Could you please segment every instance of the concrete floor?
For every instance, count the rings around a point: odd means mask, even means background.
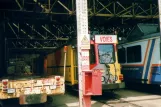
[[[140,92],[132,90],[120,90],[113,93],[109,92],[106,93],[102,96],[98,96],[92,97],[92,102],[91,100],[92,107],[161,107],[161,97],[160,95],[156,95],[142,92]],[[49,101],[47,105],[53,107],[79,107],[79,100],[77,96],[79,95],[74,92],[72,93],[70,92],[69,94],[68,91],[65,95],[53,96],[52,99],[53,99],[52,103],[49,104]]]
[[[114,92],[107,92],[102,94],[104,95],[100,96],[92,96],[92,100],[91,102],[92,106],[90,107],[161,107],[161,95],[144,91],[133,90],[127,89],[121,89],[123,90],[118,90]],[[78,92],[76,91],[68,91],[63,95],[57,95],[48,97],[48,101],[43,105],[35,105],[25,106],[28,107],[79,107],[79,103]],[[17,103],[16,100],[5,101],[5,106],[3,107],[20,107],[17,100]]]

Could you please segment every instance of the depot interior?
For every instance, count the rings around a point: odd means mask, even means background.
[[[0,77],[8,75],[42,75],[46,69],[44,69],[44,60],[48,54],[53,52],[70,43],[71,40],[77,38],[76,11],[76,5],[75,0],[67,0],[63,1],[51,0],[17,0],[0,0],[0,72],[1,70]],[[144,29],[149,29],[147,25],[152,26],[154,25],[157,26],[155,30],[159,31],[159,19],[158,15],[159,13],[157,0],[129,0],[125,2],[125,0],[88,0],[88,11],[89,31],[91,35],[98,34],[117,34],[119,42],[125,41],[130,38],[134,38],[136,36],[130,36],[131,32],[136,26],[141,27]],[[140,32],[137,34],[142,34],[147,32]]]

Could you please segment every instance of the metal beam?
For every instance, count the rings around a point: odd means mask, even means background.
[[[30,26],[27,22],[26,25],[30,27],[32,30],[33,31],[35,32],[43,38],[46,39],[46,37],[45,37],[34,28],[31,27],[33,26]]]
[[[49,9],[45,8],[46,7],[39,2],[37,1],[39,0],[33,0],[34,2],[38,4],[41,8],[45,10],[45,13],[48,13],[49,11]]]
[[[50,11],[50,6],[51,2],[52,1],[48,0],[48,8]]]
[[[56,35],[55,35],[48,29],[44,26],[42,24],[42,28],[43,28],[49,33],[56,38],[57,38]]]
[[[33,39],[27,38],[8,38],[9,43],[13,43],[9,45],[10,47],[8,48],[16,48],[14,47],[20,48],[24,48],[24,47],[28,48],[32,47],[30,45],[32,44],[34,47],[39,48],[45,46],[45,47],[49,47],[54,45],[54,46],[58,47],[62,45],[63,42],[64,44],[69,41],[70,38],[76,38],[75,32],[76,34],[76,29],[75,25],[62,25],[64,26],[58,25],[53,25],[56,29],[56,31],[61,30],[58,32],[65,31],[61,34],[65,33],[67,35],[66,37],[64,36],[57,36],[57,40],[56,38],[47,39],[39,38],[31,38]],[[105,34],[112,33],[114,29],[115,30],[119,30],[120,31],[125,30],[127,33],[126,29],[123,28],[125,27],[120,28],[116,27],[106,28],[102,26],[102,27],[94,25],[91,25],[92,28],[91,29],[90,28],[91,32],[96,30],[101,34]],[[70,34],[73,34],[69,36],[68,35]],[[16,46],[16,42],[18,43]],[[130,28],[128,27],[127,27],[128,29]],[[13,45],[14,42],[15,45]],[[29,26],[31,27],[30,24]],[[125,33],[124,35],[126,35]],[[31,44],[29,44],[30,42]],[[20,30],[21,32],[21,29]]]
[[[118,13],[117,14],[117,15],[122,13],[126,11],[136,5],[132,5],[126,8],[121,4],[118,2],[116,2],[119,6],[123,8],[123,10]],[[131,14],[132,13],[128,11],[127,13]]]
[[[135,15],[137,16],[129,15],[120,15],[122,16],[118,16],[116,17],[125,18],[135,18],[140,19],[138,18],[142,19],[146,18],[145,19],[155,18],[153,19],[158,19],[158,15],[153,16],[149,15],[144,15],[146,16],[140,15]],[[115,15],[113,14],[97,14],[94,16],[103,17],[115,17]],[[92,15],[91,14],[91,16],[92,16]]]
[[[14,42],[11,43],[13,44],[15,48],[17,48]]]
[[[131,9],[133,10],[133,11],[132,15],[124,15],[124,13],[121,14],[120,12],[118,17],[117,15],[116,17],[127,18],[125,17],[130,18],[128,17],[133,18],[153,18],[158,19],[158,12],[157,11],[150,16],[152,17],[150,17],[147,15],[140,15],[145,12],[141,11],[143,12],[138,13],[134,12],[136,11],[134,10],[132,8],[135,6],[131,6]],[[94,12],[88,15],[91,17],[93,16],[106,17],[115,17],[115,13],[115,11],[113,14],[103,13],[98,13],[101,11],[105,9],[105,7],[108,7],[106,6],[94,14]],[[28,11],[14,10],[12,10],[0,9],[0,11],[4,11],[19,12],[34,13],[38,13],[40,12]],[[41,14],[45,14],[58,15],[68,15],[71,13],[64,13],[52,12],[48,13],[44,12],[39,13]],[[153,8],[149,8],[149,9],[143,11],[152,11],[151,9],[155,9],[156,8],[157,10],[157,7],[152,6],[154,7]],[[73,12],[71,15],[75,15]],[[125,10],[121,12],[126,12]],[[128,11],[127,11],[128,14],[130,12]],[[130,7],[129,8],[130,10]],[[119,13],[116,13],[117,14]]]
[[[19,41],[10,40],[9,38],[8,43],[8,48],[11,49],[9,48],[16,49],[14,48],[25,49],[23,48],[28,49],[28,48],[35,49],[44,49],[53,47],[57,48],[61,47],[61,46],[66,44],[68,42],[66,41],[62,41],[58,42],[58,40],[56,44],[54,41],[54,44],[52,40],[52,42],[42,41],[41,42],[41,43],[37,41],[33,41],[23,40],[17,40]]]
[[[9,22],[8,21],[8,25],[14,34],[15,34],[16,38],[18,38],[18,36]]]
[[[21,11],[23,8],[20,4],[18,0],[15,0]]]
[[[70,14],[73,12],[67,8],[62,2],[58,1],[58,3],[66,9],[69,13]]]
[[[65,38],[51,39],[43,39],[35,38],[37,39],[24,38],[8,38],[8,40],[17,41],[25,40],[28,41],[56,41],[60,40],[61,41],[65,41],[69,40],[69,38]]]
[[[9,50],[22,50],[20,51],[25,50],[35,50],[33,51],[38,50],[44,50],[45,51],[46,50],[57,49],[57,47],[48,47],[36,48],[30,48],[24,47],[26,48],[9,48]],[[33,53],[35,53],[34,51]]]
[[[55,0],[51,7],[50,6],[49,14],[51,12],[54,6],[57,2],[59,0]]]
[[[113,2],[112,2],[107,5],[103,7],[103,8],[92,14],[89,14],[90,17],[95,16],[103,10],[110,6]]]
[[[157,7],[154,7],[150,8],[146,10],[144,10],[141,8],[143,11],[136,14],[137,15],[141,15],[139,14],[146,13],[147,15],[151,15],[152,14],[150,14],[152,10],[156,8]],[[147,11],[150,11],[150,13],[148,14]],[[139,5],[139,7],[140,7],[140,6]]]
[[[74,14],[75,9],[74,11],[75,4],[74,6],[74,0],[72,0],[72,11]]]
[[[141,18],[144,18],[145,15],[145,18],[158,18],[158,8],[157,4],[154,4],[154,2],[147,4],[149,3],[143,4],[141,4],[137,2],[131,2],[131,4],[128,2],[127,4],[123,2],[119,1],[108,0],[104,1],[96,0],[92,0],[94,1],[89,3],[94,3],[89,5],[90,6],[88,10],[89,13],[90,11],[90,17],[94,16],[109,17],[115,17],[126,18],[126,14],[128,19],[129,17],[129,15],[133,15],[135,17],[130,16],[130,18],[139,18],[141,15]],[[49,5],[49,7],[47,8],[41,3],[37,0],[33,0],[34,2],[35,3],[39,5],[42,9],[46,10],[47,11],[41,13],[45,14],[58,15],[74,15],[76,14],[73,7],[74,7],[73,5],[75,1],[73,0],[67,0],[69,1],[68,3],[72,5],[71,11],[63,2],[62,2],[58,0],[54,0],[52,4],[50,0],[47,1],[49,2],[44,5]],[[67,10],[67,12],[51,12],[51,11],[56,4],[57,3],[59,3],[63,8]],[[17,10],[11,9],[13,10],[7,9],[9,10],[5,9],[7,10],[0,10],[1,11],[5,11],[20,12],[33,13],[37,13],[39,12],[24,10]],[[23,0],[21,6],[19,0],[15,0],[17,4],[20,8],[23,8]],[[119,13],[119,14],[119,16],[115,16],[115,15]],[[117,11],[118,6],[120,9]],[[26,2],[24,3],[28,3],[29,2],[24,1]],[[127,7],[132,7],[128,9]],[[29,3],[30,4],[32,4],[33,3]],[[151,15],[151,17],[148,16]],[[111,4],[110,6],[108,5]],[[105,10],[107,11],[102,11]],[[120,13],[118,12],[122,12]],[[138,10],[140,11],[137,11]]]
[[[19,30],[26,35],[31,39],[34,38],[32,36],[28,34],[22,29]],[[14,23],[13,24],[18,30],[19,28],[19,26]]]
[[[101,6],[107,10],[107,12],[111,13],[112,15],[112,13],[103,3],[99,2],[99,0],[97,0],[97,1]],[[94,9],[94,14],[95,12],[95,7]],[[94,1],[95,1],[96,0],[94,0]],[[94,6],[95,6],[95,5],[94,4]]]

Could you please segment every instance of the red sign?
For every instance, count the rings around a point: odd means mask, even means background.
[[[105,43],[103,44],[110,43],[116,43],[117,41],[117,36],[115,35],[95,35],[95,43]]]

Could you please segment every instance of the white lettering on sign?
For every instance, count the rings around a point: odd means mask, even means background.
[[[105,44],[108,43],[106,44],[111,43],[116,43],[117,41],[117,36],[115,35],[95,35],[95,43],[103,43]]]

